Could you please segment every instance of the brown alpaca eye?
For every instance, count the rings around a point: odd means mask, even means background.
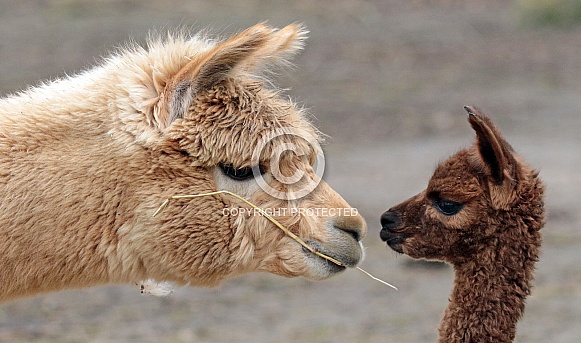
[[[433,204],[435,208],[443,214],[449,216],[455,215],[456,214],[463,208],[463,204],[449,200],[438,198],[437,198],[433,200]]]
[[[228,164],[220,163],[219,166],[223,173],[231,179],[239,181],[243,181],[254,177],[253,172],[253,168],[249,167],[235,168],[232,164]],[[259,169],[261,173],[263,173],[263,169],[260,167]]]

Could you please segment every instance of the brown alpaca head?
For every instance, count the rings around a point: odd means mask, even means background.
[[[536,246],[541,243],[538,231],[542,227],[543,209],[543,188],[537,173],[524,162],[504,139],[491,120],[474,107],[466,107],[469,122],[476,133],[476,142],[471,148],[463,149],[440,164],[436,169],[425,191],[391,208],[381,216],[382,229],[380,236],[395,251],[406,254],[414,258],[441,260],[457,265],[471,260],[488,247],[502,243],[504,238],[511,237],[517,239],[522,236],[523,253],[530,253],[536,255]],[[512,239],[505,244],[514,244]]]
[[[466,107],[469,117],[469,121],[477,136],[475,146],[460,151],[439,165],[430,180],[426,190],[385,212],[381,217],[382,229],[379,236],[394,250],[412,257],[445,261],[454,265],[455,281],[449,304],[439,329],[440,335],[439,343],[468,342],[513,342],[516,330],[516,323],[523,313],[525,297],[530,293],[531,282],[541,240],[540,231],[543,224],[543,187],[537,173],[526,164],[503,138],[490,119],[474,107]]]

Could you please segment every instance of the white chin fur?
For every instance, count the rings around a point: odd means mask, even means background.
[[[140,290],[141,294],[154,296],[163,297],[171,295],[176,287],[177,286],[169,282],[158,282],[152,279],[148,279],[140,283]]]
[[[346,268],[337,266],[332,262],[324,259],[313,254],[309,252],[304,252],[306,255],[306,261],[309,271],[309,275],[305,276],[309,279],[314,280],[323,280],[331,277],[344,271]],[[362,243],[360,241],[359,243],[362,255],[359,263],[365,259],[365,249]]]

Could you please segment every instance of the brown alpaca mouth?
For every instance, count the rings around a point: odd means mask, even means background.
[[[408,235],[396,232],[383,228],[380,232],[380,238],[393,250],[399,253],[403,253],[403,245],[408,237]]]

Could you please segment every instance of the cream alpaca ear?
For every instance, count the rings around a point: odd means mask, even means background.
[[[160,96],[158,124],[160,129],[165,129],[177,119],[183,118],[188,109],[193,98],[197,92],[208,89],[228,77],[234,76],[237,71],[252,72],[271,63],[284,63],[288,57],[302,48],[305,32],[299,25],[290,25],[280,30],[276,30],[260,23],[218,44],[208,51],[197,55],[173,76],[169,80]]]
[[[272,65],[283,65],[287,64],[291,57],[303,48],[308,32],[305,27],[299,24],[292,24],[278,30],[273,31],[269,37],[267,43],[263,45],[253,54],[252,58],[244,62],[244,69],[251,72],[258,72]]]

